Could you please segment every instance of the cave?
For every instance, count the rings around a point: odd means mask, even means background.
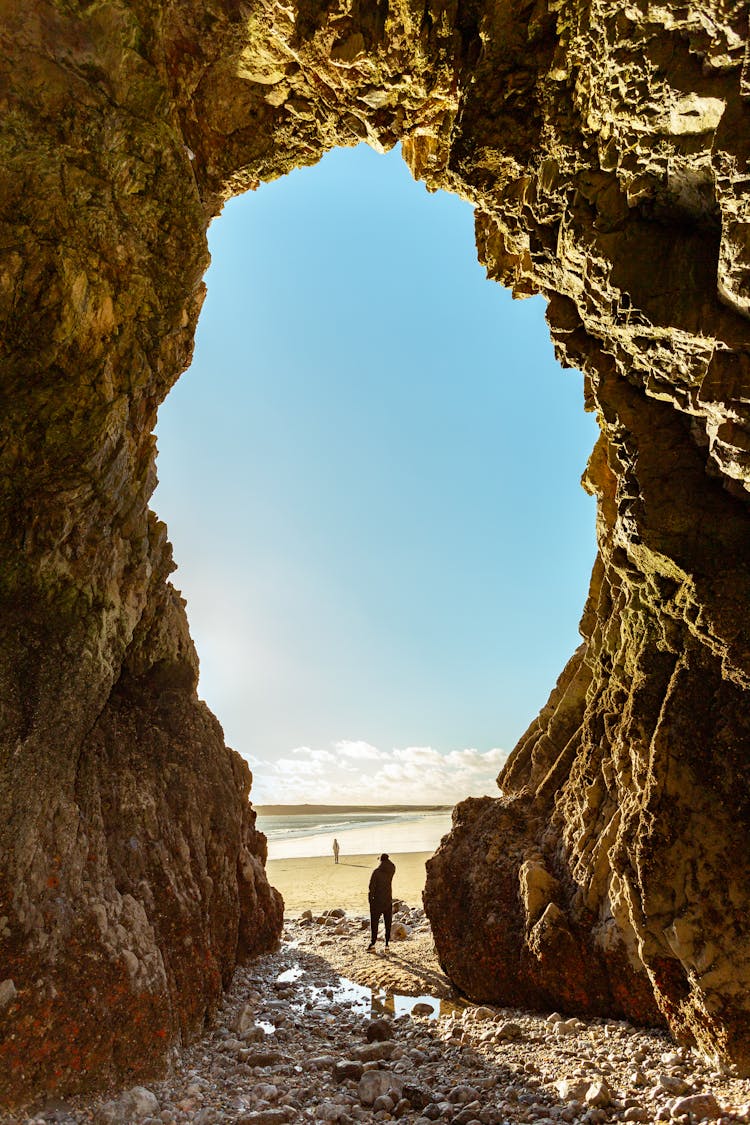
[[[0,1102],[13,1107],[43,1092],[69,1093],[148,1078],[165,1067],[173,1044],[193,1040],[209,1022],[236,963],[272,947],[281,932],[282,902],[264,876],[265,843],[248,802],[251,776],[196,693],[197,665],[164,525],[151,513],[157,408],[190,360],[207,263],[206,228],[228,198],[317,159],[335,145],[401,146],[414,176],[474,203],[478,256],[490,276],[521,297],[541,292],[558,359],[584,371],[586,403],[602,431],[585,476],[597,500],[598,555],[581,624],[582,642],[498,779],[499,797],[464,802],[455,810],[453,830],[429,864],[425,900],[442,966],[472,999],[667,1024],[674,1036],[722,1064],[750,1074],[750,706],[749,512],[750,394],[747,10],[741,5],[556,0],[298,1],[284,7],[261,0],[41,0],[5,12],[0,167],[3,432],[0,654],[0,1012]]]

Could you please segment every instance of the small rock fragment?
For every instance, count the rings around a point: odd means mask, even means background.
[[[351,1052],[352,1057],[360,1061],[369,1061],[389,1059],[392,1057],[396,1046],[395,1042],[391,1040],[386,1040],[381,1042],[374,1042],[359,1046],[354,1047]]]
[[[555,1082],[555,1088],[561,1101],[565,1102],[578,1101],[583,1101],[586,1092],[590,1084],[586,1080],[574,1078],[566,1078]]]
[[[284,1125],[289,1119],[289,1111],[282,1109],[266,1109],[247,1112],[237,1119],[237,1125]]]
[[[612,1093],[606,1081],[599,1080],[591,1083],[585,1092],[584,1099],[589,1106],[597,1108],[604,1108],[608,1106],[612,1099]]]
[[[17,994],[17,991],[13,979],[7,978],[0,982],[0,1011],[14,1000]]]
[[[722,1114],[722,1109],[714,1096],[709,1093],[701,1093],[679,1098],[671,1106],[671,1114],[674,1120],[690,1114],[689,1121],[710,1121],[717,1120]]]
[[[388,1040],[392,1038],[393,1032],[392,1026],[390,1021],[386,1019],[378,1019],[369,1021],[365,1028],[365,1036],[368,1042]]]
[[[390,1071],[378,1070],[371,1070],[364,1073],[359,1081],[358,1092],[360,1102],[364,1105],[372,1105],[379,1096],[394,1091],[400,1098],[403,1088],[403,1079],[399,1076]]]
[[[663,1074],[658,1077],[657,1089],[672,1095],[680,1095],[692,1093],[689,1083],[680,1077],[666,1074]]]
[[[479,1092],[474,1087],[466,1085],[458,1085],[451,1090],[448,1095],[448,1100],[452,1103],[469,1103],[478,1100]]]
[[[333,1073],[335,1081],[340,1083],[344,1081],[351,1080],[359,1081],[363,1073],[363,1067],[362,1063],[354,1060],[339,1060],[334,1064]]]
[[[158,1102],[156,1096],[147,1088],[140,1086],[135,1086],[121,1094],[118,1098],[110,1101],[101,1106],[97,1112],[94,1119],[97,1125],[128,1125],[132,1121],[154,1116],[158,1111]]]
[[[644,1107],[638,1106],[630,1106],[625,1111],[623,1117],[624,1121],[637,1122],[649,1122],[651,1118],[649,1110]]]

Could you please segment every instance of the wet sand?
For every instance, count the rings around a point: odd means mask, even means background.
[[[285,917],[294,917],[308,909],[318,913],[341,906],[350,915],[367,915],[369,911],[367,894],[370,875],[378,863],[379,854],[342,855],[338,864],[334,864],[333,857],[305,857],[268,860],[267,871],[270,883],[279,890],[285,900]],[[421,906],[425,875],[425,863],[432,853],[426,851],[395,854],[389,853],[396,867],[392,888],[394,899],[400,899],[412,906]]]

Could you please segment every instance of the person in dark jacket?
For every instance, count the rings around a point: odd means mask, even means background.
[[[368,948],[368,952],[374,949],[377,938],[380,917],[383,917],[385,929],[385,947],[389,947],[392,917],[392,881],[395,870],[395,866],[390,860],[387,853],[381,855],[379,864],[372,873],[369,884],[369,896],[371,931],[371,942]]]

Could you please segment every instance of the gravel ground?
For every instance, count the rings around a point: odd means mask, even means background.
[[[0,1118],[21,1125],[93,1123],[97,1125],[215,1125],[228,1122],[257,1125],[402,1121],[411,1125],[480,1125],[675,1121],[750,1122],[750,1082],[723,1074],[674,1044],[665,1033],[635,1028],[623,1022],[571,1019],[467,1004],[453,994],[436,961],[428,924],[420,910],[405,907],[396,918],[407,932],[400,940],[396,923],[390,949],[368,954],[367,921],[332,912],[319,919],[288,919],[280,950],[238,971],[213,1031],[191,1048],[178,1052],[170,1078],[105,1099],[49,1103],[30,1115]]]

